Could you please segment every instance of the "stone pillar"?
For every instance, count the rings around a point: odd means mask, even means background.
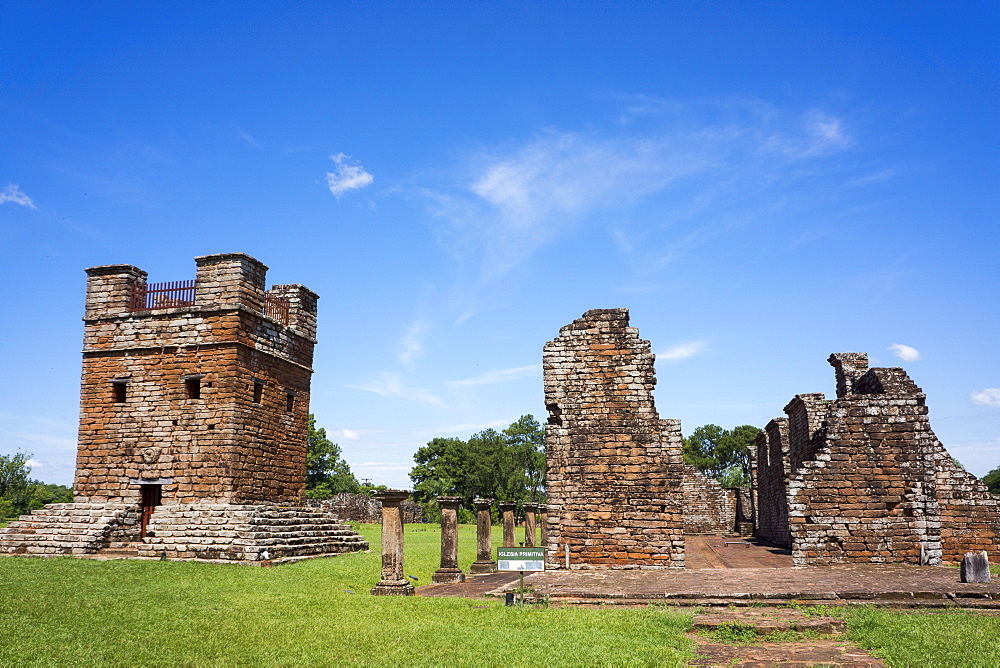
[[[503,526],[503,547],[516,547],[514,511],[517,503],[508,501],[501,501],[497,503],[502,514]]]
[[[547,504],[539,504],[540,513],[541,535],[540,541],[542,546],[548,547],[548,521]]]
[[[478,574],[493,573],[497,571],[497,565],[492,556],[491,527],[492,520],[490,510],[493,499],[485,498],[477,498],[473,501],[477,511],[477,559],[470,567],[470,574]]]
[[[375,498],[381,502],[382,508],[382,563],[381,580],[371,591],[371,595],[414,595],[415,589],[405,578],[403,567],[404,547],[403,522],[399,503],[409,497],[409,492],[402,490],[385,490],[378,493]]]
[[[457,583],[465,581],[465,577],[458,565],[457,549],[458,545],[458,533],[457,510],[461,501],[460,497],[441,496],[437,499],[441,512],[441,566],[432,576],[432,583]]]
[[[524,528],[525,534],[524,547],[530,547],[535,546],[536,532],[536,513],[538,509],[538,504],[534,503],[524,503],[525,519]]]

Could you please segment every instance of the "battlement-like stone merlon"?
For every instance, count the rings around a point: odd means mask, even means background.
[[[300,285],[277,285],[265,291],[267,266],[245,253],[227,253],[195,257],[197,267],[195,280],[164,283],[147,283],[147,272],[131,265],[106,265],[87,269],[88,280],[85,321],[111,320],[149,313],[241,309],[265,316],[289,328],[311,341],[315,340],[317,294]]]

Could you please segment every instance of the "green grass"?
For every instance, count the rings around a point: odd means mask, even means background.
[[[682,665],[691,658],[691,643],[684,636],[691,619],[686,613],[656,609],[590,609],[531,606],[508,608],[500,601],[369,596],[368,591],[380,578],[379,526],[363,526],[374,551],[290,564],[270,569],[195,563],[16,558],[0,558],[0,665],[344,665],[503,665],[516,661],[568,665]],[[405,571],[424,585],[439,565],[439,532],[433,525],[407,525]],[[475,527],[460,528],[461,565],[465,570],[474,557]]]
[[[849,638],[865,649],[884,660],[891,666],[951,667],[956,666],[992,667],[1000,665],[1000,617],[985,615],[970,611],[957,610],[942,612],[915,612],[869,607],[849,610],[847,617]]]

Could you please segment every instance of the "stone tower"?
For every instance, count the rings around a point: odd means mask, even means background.
[[[115,549],[127,556],[257,561],[325,554],[367,548],[366,542],[323,511],[303,507],[310,383],[316,330],[317,295],[299,284],[265,288],[266,265],[245,254],[232,253],[198,257],[195,280],[148,284],[146,272],[128,264],[88,268],[79,435],[73,504],[53,504],[13,524],[0,534],[0,553],[53,554],[89,554]]]
[[[299,504],[303,501],[310,379],[316,328],[317,296],[301,285],[276,286],[267,292],[264,288],[266,266],[248,255],[237,253],[198,257],[194,283],[146,284],[146,272],[125,264],[88,268],[80,421],[75,488],[77,501],[96,502],[119,500],[140,503],[143,493],[159,495],[163,502],[272,503]]]

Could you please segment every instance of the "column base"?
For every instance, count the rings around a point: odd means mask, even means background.
[[[437,570],[432,576],[431,581],[436,584],[445,584],[460,583],[465,581],[465,574],[459,569],[442,569]]]
[[[406,581],[381,581],[369,591],[371,595],[380,596],[410,596],[415,594],[415,590],[412,584]]]
[[[470,574],[488,574],[497,572],[497,565],[495,561],[491,560],[487,561],[475,561],[470,567]]]

